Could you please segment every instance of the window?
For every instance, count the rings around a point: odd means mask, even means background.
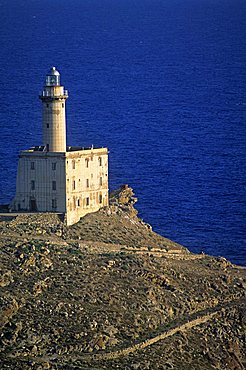
[[[89,179],[86,179],[86,187],[89,188]]]
[[[46,104],[47,109],[49,106],[49,104]]]
[[[103,180],[101,176],[100,178],[100,182],[99,180],[100,186],[102,186],[103,182]]]
[[[100,157],[98,158],[99,166],[102,166],[102,158]]]
[[[102,194],[99,194],[99,202],[101,205],[102,201]]]
[[[73,189],[74,191],[76,187],[76,183],[74,179],[73,181]]]
[[[52,181],[52,190],[56,190],[56,181]]]
[[[46,144],[46,151],[49,152],[49,144]]]
[[[31,162],[31,170],[34,170],[35,168],[35,163],[33,162]]]
[[[33,179],[31,182],[31,190],[35,190],[35,182]]]
[[[75,161],[73,159],[72,164],[72,168],[75,169]]]
[[[52,199],[52,209],[56,209],[57,207],[57,200],[56,199]]]
[[[89,166],[89,159],[87,157],[85,160],[86,167],[88,168]]]
[[[64,108],[64,103],[62,103],[62,107]]]
[[[53,163],[52,164],[52,170],[56,170],[56,162],[55,162]]]
[[[80,207],[80,199],[78,199],[77,202],[77,206]]]
[[[89,206],[90,200],[88,196],[86,199],[86,206]]]
[[[49,124],[47,124],[47,128],[49,128]]]

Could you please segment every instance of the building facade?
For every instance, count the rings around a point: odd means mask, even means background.
[[[70,225],[76,223],[82,217],[88,213],[94,212],[103,207],[108,205],[108,148],[89,148],[66,146],[66,123],[65,104],[68,94],[64,87],[60,85],[60,75],[56,68],[52,67],[46,78],[44,89],[39,96],[42,102],[43,110],[43,145],[30,148],[21,152],[19,157],[16,186],[16,195],[10,206],[10,211],[50,212],[63,213],[67,224]]]

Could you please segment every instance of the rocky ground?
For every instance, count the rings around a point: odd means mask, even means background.
[[[147,369],[151,370],[166,369],[233,369],[245,369],[245,363],[245,269],[233,265],[225,259],[193,254],[183,247],[153,232],[150,226],[138,218],[134,205],[136,200],[131,188],[125,187],[112,194],[110,207],[85,217],[76,225],[66,227],[56,214],[21,215],[11,220],[0,222],[1,273],[0,278],[1,299],[0,338],[1,343],[0,356],[1,369],[23,370],[28,369],[101,369]]]

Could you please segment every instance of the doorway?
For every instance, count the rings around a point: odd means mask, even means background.
[[[30,211],[35,212],[37,211],[37,206],[36,199],[34,198],[30,198]]]

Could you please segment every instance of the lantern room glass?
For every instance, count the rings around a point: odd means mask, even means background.
[[[46,78],[46,86],[60,86],[60,75],[47,75]]]

